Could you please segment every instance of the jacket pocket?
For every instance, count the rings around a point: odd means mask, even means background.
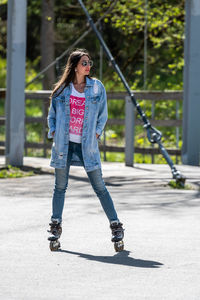
[[[98,95],[96,96],[91,97],[91,102],[92,104],[96,104],[100,102],[100,97]]]
[[[52,145],[51,158],[51,162],[56,162],[56,161],[58,157],[55,145],[55,143],[54,141]]]

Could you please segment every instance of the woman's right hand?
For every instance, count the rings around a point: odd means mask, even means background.
[[[53,138],[55,134],[55,131],[53,131],[52,134]]]

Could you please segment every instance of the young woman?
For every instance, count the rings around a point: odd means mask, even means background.
[[[105,88],[99,80],[90,77],[90,70],[93,64],[89,54],[86,50],[79,49],[72,52],[69,57],[63,74],[61,78],[55,86],[51,96],[51,104],[48,116],[48,122],[49,130],[48,137],[53,139],[52,152],[50,165],[55,168],[55,185],[52,203],[52,214],[49,233],[53,234],[48,238],[50,241],[50,249],[53,251],[60,249],[60,244],[59,239],[62,232],[62,215],[64,204],[65,194],[68,184],[69,170],[71,165],[82,165],[85,169],[91,184],[100,201],[110,223],[110,227],[112,231],[112,240],[115,244],[116,251],[123,251],[123,231],[122,224],[119,220],[110,195],[102,178],[100,155],[98,147],[98,141],[101,135],[107,120],[107,101]]]

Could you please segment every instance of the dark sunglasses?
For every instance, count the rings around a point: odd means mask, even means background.
[[[85,60],[81,62],[81,65],[84,67],[86,67],[88,64],[91,68],[93,65],[93,61],[92,60],[86,61]]]

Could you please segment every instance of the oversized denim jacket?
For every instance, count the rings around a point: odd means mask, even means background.
[[[84,165],[86,172],[101,168],[100,155],[98,145],[98,141],[96,137],[96,132],[100,137],[101,135],[107,120],[107,98],[105,89],[103,85],[99,80],[86,77],[85,96],[85,108],[82,137],[82,142],[81,142]],[[51,157],[50,165],[55,168],[66,168],[69,142],[69,133],[70,111],[70,105],[69,101],[72,88],[72,84],[69,84],[60,94],[56,93],[53,95],[47,120],[49,129],[48,138],[53,138]],[[82,163],[76,155],[73,155],[71,164],[80,166]],[[51,133],[55,131],[54,137]]]

